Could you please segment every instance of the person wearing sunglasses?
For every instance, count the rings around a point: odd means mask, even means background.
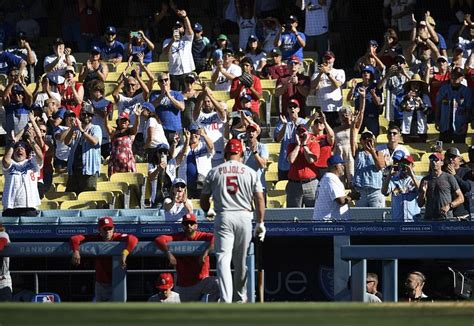
[[[175,178],[172,183],[169,197],[164,199],[163,207],[165,211],[165,220],[168,222],[176,222],[182,218],[185,215],[193,212],[193,207],[192,202],[188,200],[186,180],[179,178]]]
[[[399,143],[400,141],[400,129],[396,124],[392,124],[388,126],[387,137],[387,143],[385,144],[377,145],[377,150],[383,154],[385,160],[386,166],[392,165],[393,161],[392,159],[395,152],[399,151],[403,152],[406,157],[410,155],[409,151],[406,147]]]
[[[219,287],[217,277],[208,275],[210,266],[209,259],[209,252],[213,249],[214,243],[214,235],[211,233],[198,231],[198,226],[196,214],[191,213],[183,214],[181,223],[183,231],[169,235],[162,235],[155,238],[155,243],[158,248],[164,252],[171,265],[176,268],[177,280],[175,290],[179,295],[182,302],[199,301],[203,295],[209,295],[208,301],[213,302],[217,302],[219,298]],[[205,241],[209,244],[201,256],[180,256],[176,257],[169,251],[168,244],[171,241]]]
[[[456,220],[453,216],[453,212],[456,208],[464,203],[464,196],[454,176],[448,173],[443,172],[442,168],[444,159],[444,154],[436,152],[429,155],[429,174],[421,180],[417,201],[420,208],[425,206],[425,211],[424,220]]]

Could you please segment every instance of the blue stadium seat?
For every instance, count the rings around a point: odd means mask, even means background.
[[[156,223],[165,222],[164,216],[159,215],[161,216],[138,216],[140,224],[147,224]]]
[[[268,208],[265,213],[266,221],[295,221],[293,222],[302,221],[310,221],[312,220],[314,208],[284,208],[286,209],[276,208],[274,209]]]
[[[91,224],[97,224],[98,218],[95,216],[76,217],[66,216],[62,216],[60,217],[59,218],[59,224],[62,225],[66,225]]]
[[[20,217],[20,224],[25,225],[32,225],[36,224],[47,225],[57,225],[59,222],[59,217],[52,217],[54,216],[48,217],[37,217],[24,216]]]
[[[61,301],[61,299],[59,295],[55,293],[48,293],[44,292],[46,293],[41,293],[35,294],[32,298],[32,302],[41,303],[60,303]]]
[[[121,209],[119,212],[119,216],[157,216],[160,214],[160,210],[158,209]]]
[[[115,216],[117,217],[113,217],[114,223],[115,224],[138,224],[139,222],[139,217],[137,216]]]
[[[199,222],[200,221],[204,221],[206,220],[206,216],[204,211],[200,208],[196,209],[193,209],[193,212],[196,216]]]
[[[20,217],[10,217],[4,216],[6,217],[0,217],[0,223],[2,223],[4,225],[18,225],[20,220]]]
[[[114,217],[119,215],[119,210],[117,209],[89,209],[85,210],[81,210],[80,215],[82,217],[91,217],[89,216],[100,217],[107,216]]]
[[[46,210],[41,212],[41,217],[60,217],[64,216],[73,217],[79,217],[80,215],[80,211],[78,210],[63,210],[60,209],[56,210]]]

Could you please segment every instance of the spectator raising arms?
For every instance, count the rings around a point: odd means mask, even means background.
[[[266,58],[266,53],[262,51],[261,45],[258,39],[255,35],[250,35],[248,41],[246,45],[245,52],[246,52],[245,56],[249,58],[253,61],[253,67],[255,74],[259,75],[266,64],[267,59]]]
[[[48,77],[54,84],[59,85],[63,83],[65,79],[64,76],[69,66],[74,66],[76,62],[75,58],[71,54],[71,48],[65,48],[65,43],[61,38],[57,38],[54,42],[53,47],[54,54],[45,57],[43,66],[45,71],[48,75]]]
[[[64,75],[64,82],[57,87],[58,91],[61,95],[61,105],[65,107],[68,110],[74,112],[76,116],[79,116],[83,101],[84,97],[84,88],[82,84],[74,80],[75,75],[75,71],[73,66],[67,66]]]
[[[296,56],[301,62],[303,59],[303,49],[306,45],[306,39],[305,34],[297,30],[298,24],[298,20],[296,16],[290,15],[284,24],[281,28],[280,32],[276,35],[274,43],[274,47],[279,47],[282,51],[284,61],[285,60],[289,60],[292,56]]]
[[[172,183],[172,185],[169,196],[164,199],[163,207],[165,211],[165,220],[168,222],[174,222],[181,221],[183,217],[187,214],[192,214],[193,210],[193,206],[191,200],[188,200],[187,189],[186,181],[180,178],[175,178]]]
[[[211,80],[215,85],[214,89],[217,91],[230,91],[232,81],[237,77],[242,76],[242,69],[237,65],[233,63],[234,59],[234,52],[230,49],[223,49],[222,52],[222,58],[216,59],[216,67],[212,73]]]
[[[88,91],[90,82],[94,80],[99,80],[105,83],[108,73],[108,66],[102,63],[101,49],[95,46],[90,51],[90,57],[87,61],[83,66],[79,76],[79,81],[83,83],[85,86],[86,95],[85,93],[86,98],[89,98],[90,96]]]

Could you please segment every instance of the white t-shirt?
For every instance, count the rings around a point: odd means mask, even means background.
[[[35,208],[41,204],[39,196],[37,184],[41,167],[37,162],[36,158],[34,155],[32,158],[19,162],[12,160],[10,166],[7,168],[3,167],[3,172],[5,179],[4,191],[2,201],[4,209],[23,208]]]
[[[328,32],[328,12],[331,5],[331,0],[327,0],[325,5],[320,5],[318,0],[311,0],[302,2],[306,6],[302,9],[306,9],[305,14],[306,22],[304,34],[307,36],[314,36],[323,34]]]
[[[218,91],[230,91],[232,80],[227,79],[220,71],[217,79],[215,83],[215,90]],[[242,75],[242,70],[240,66],[233,64],[231,64],[228,68],[224,68],[226,72],[238,77]]]
[[[145,102],[144,96],[143,98],[143,93],[140,93],[132,97],[128,97],[122,94],[119,94],[119,101],[116,103],[117,105],[119,115],[124,111],[129,113],[130,126],[134,124],[136,116],[133,112],[134,107],[137,103],[141,104]],[[140,123],[138,133],[144,133],[145,127],[145,118],[142,116],[140,116]]]
[[[169,75],[178,75],[187,74],[193,71],[195,68],[194,60],[192,54],[193,35],[184,34],[180,40],[174,41],[168,54],[169,66]],[[163,49],[172,41],[171,37],[163,42]]]
[[[39,92],[34,103],[42,107],[44,107],[45,101],[50,98],[49,97],[47,93],[43,92],[40,93]],[[61,100],[61,97],[59,93],[51,91],[51,93],[52,97],[58,101],[60,104]]]
[[[163,127],[154,117],[152,117],[145,121],[145,129],[144,138],[146,142],[146,140],[148,136],[149,128],[154,128],[154,132],[152,136],[151,145],[150,143],[150,148],[155,148],[160,144],[164,143],[168,145],[170,145],[169,144],[166,138]]]
[[[333,172],[326,172],[320,182],[316,191],[313,220],[327,221],[348,220],[349,218],[349,208],[347,204],[340,206],[334,199],[345,196],[345,190],[344,185],[339,178]]]
[[[319,84],[319,88],[316,92],[315,97],[315,105],[321,107],[323,112],[335,112],[339,111],[343,104],[343,99],[341,87],[335,88],[329,77],[324,74],[321,77]],[[329,73],[331,77],[334,77],[339,83],[340,81],[341,85],[345,83],[346,78],[344,70],[332,68]],[[315,72],[311,79],[314,80],[318,77],[319,72]]]
[[[241,17],[240,16],[238,20],[239,30],[239,48],[244,49],[248,46],[247,45],[248,39],[250,35],[255,35],[256,21],[255,16],[250,19],[245,19]]]
[[[267,62],[266,53],[262,51],[261,53],[257,54],[255,54],[247,53],[245,56],[253,60],[253,69],[256,70],[259,66],[261,61]]]
[[[63,77],[66,71],[66,69],[68,65],[65,58],[64,56],[57,64],[55,67],[58,69],[52,71],[47,74],[47,77],[52,81],[57,84],[61,84],[64,83],[64,77]],[[45,67],[49,64],[56,60],[57,56],[57,55],[53,54],[45,57],[43,67]],[[76,59],[71,54],[70,57],[73,64],[76,64]]]
[[[197,125],[204,129],[207,134],[214,144],[215,153],[212,160],[222,159],[224,156],[224,140],[223,135],[224,131],[224,127],[226,120],[221,120],[218,113],[214,111],[210,113],[204,113],[202,110],[196,120]]]
[[[404,145],[398,144],[394,151],[390,154],[390,151],[387,144],[383,144],[381,145],[377,145],[376,149],[377,151],[382,153],[384,157],[387,166],[393,165],[393,154],[397,151],[401,151],[403,152],[405,156],[409,156],[410,154],[408,150]]]
[[[56,139],[56,135],[60,134],[64,131],[70,128],[60,125],[55,130],[54,134],[56,141],[55,157],[66,162],[68,159],[70,148],[70,147],[64,144],[65,143]]]

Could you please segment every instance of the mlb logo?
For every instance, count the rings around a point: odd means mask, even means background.
[[[52,293],[41,293],[34,296],[32,301],[38,303],[57,303],[61,302],[59,295]]]

